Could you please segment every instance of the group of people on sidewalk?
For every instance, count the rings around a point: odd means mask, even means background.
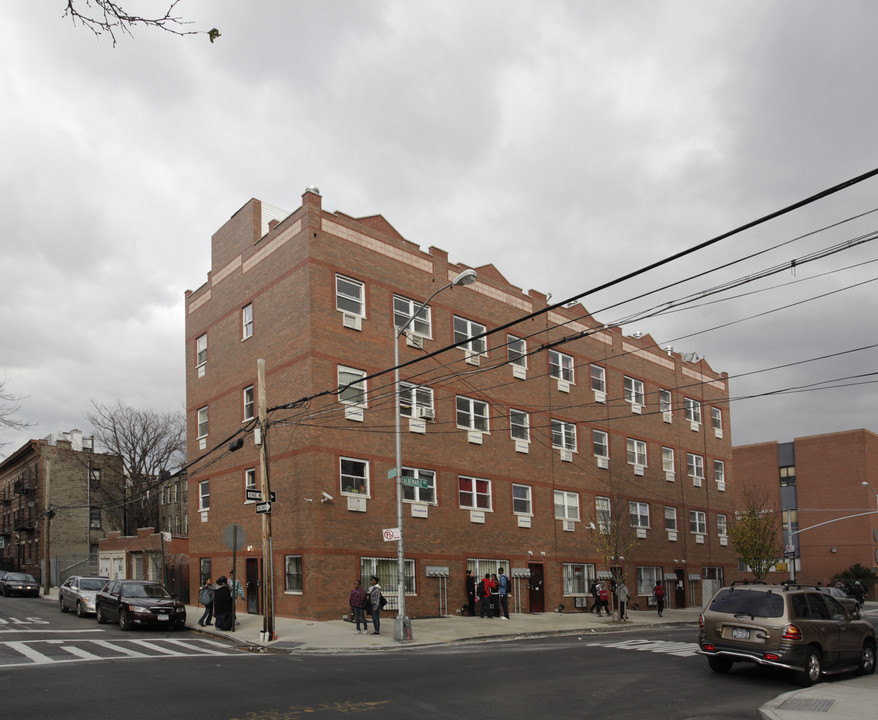
[[[367,613],[371,615],[373,630],[371,635],[376,636],[380,635],[380,612],[382,607],[386,602],[382,595],[378,577],[373,575],[370,579],[370,587],[368,591],[361,587],[361,580],[356,580],[354,589],[350,593],[350,605],[356,624],[355,634],[368,634]],[[362,622],[362,630],[359,628]]]
[[[470,616],[475,616],[475,606],[477,598],[480,603],[480,618],[487,618],[498,617],[509,620],[508,600],[512,588],[510,579],[506,576],[503,567],[499,567],[496,574],[486,573],[477,585],[473,571],[467,570],[465,582],[467,597],[467,606]]]
[[[594,612],[600,617],[604,611],[607,616],[611,616],[610,603],[611,594],[616,599],[616,606],[619,610],[619,618],[623,620],[628,618],[627,608],[631,598],[627,586],[623,580],[618,581],[612,580],[608,583],[604,581],[593,580],[589,589],[593,599],[593,604],[589,609],[589,613]]]
[[[243,590],[237,580],[232,580],[233,585],[231,586],[226,576],[219,576],[215,587],[209,577],[205,579],[199,591],[198,598],[199,603],[203,605],[205,609],[197,624],[203,627],[212,625],[211,620],[214,618],[216,630],[231,631],[235,623],[234,603],[238,597],[243,597]]]

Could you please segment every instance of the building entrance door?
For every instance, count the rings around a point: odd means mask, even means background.
[[[259,614],[260,610],[260,582],[259,578],[260,562],[259,558],[246,558],[246,572],[245,576],[246,582],[245,590],[246,596],[246,605],[247,613],[252,614]]]
[[[531,613],[544,612],[544,568],[543,564],[533,563],[529,563],[528,568],[530,572],[529,587],[529,609]]]
[[[685,569],[676,568],[675,573],[676,576],[674,598],[675,598],[674,605],[675,608],[686,608],[685,582],[686,584]]]

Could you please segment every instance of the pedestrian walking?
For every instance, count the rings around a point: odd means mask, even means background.
[[[378,577],[373,575],[370,579],[370,588],[368,592],[369,598],[371,605],[371,614],[373,625],[373,631],[371,635],[376,636],[380,635],[381,588]]]
[[[213,617],[214,599],[215,590],[208,576],[205,580],[199,591],[198,600],[205,608],[204,612],[197,624],[200,626],[210,626]]]
[[[218,630],[228,631],[233,629],[234,625],[233,600],[226,576],[221,576],[217,580],[214,596],[215,628]]]
[[[492,574],[491,578],[492,582],[491,595],[491,606],[493,614],[493,617],[500,617],[500,599],[499,580],[497,574]]]
[[[662,617],[665,599],[665,592],[661,580],[658,580],[653,590],[653,595],[655,599],[659,618]]]
[[[600,609],[600,605],[599,590],[597,581],[593,579],[590,586],[589,591],[591,594],[593,599],[593,603],[589,611],[591,613],[598,612],[599,614]]]
[[[627,619],[627,606],[630,600],[630,595],[627,586],[623,580],[620,580],[616,587],[615,595],[618,602],[620,620]]]
[[[355,634],[367,634],[368,630],[364,607],[367,594],[366,590],[362,588],[360,580],[356,580],[354,589],[350,592],[350,606],[352,610],[356,624],[356,630]],[[361,621],[363,626],[362,632],[360,628]]]
[[[511,581],[504,573],[504,567],[498,568],[499,578],[499,599],[502,612],[501,618],[509,621],[508,599],[511,592]]]
[[[604,610],[608,616],[610,615],[609,604],[609,592],[605,583],[601,582],[598,586],[598,597],[599,603],[597,612],[597,616],[601,616],[601,611]]]

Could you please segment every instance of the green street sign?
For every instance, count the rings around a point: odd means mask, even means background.
[[[425,479],[415,478],[402,476],[401,481],[402,485],[406,486],[424,488],[429,488],[429,481]]]

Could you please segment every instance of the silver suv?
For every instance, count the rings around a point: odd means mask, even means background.
[[[818,681],[822,675],[855,670],[862,674],[874,673],[876,662],[876,634],[870,623],[855,618],[833,597],[812,586],[733,583],[717,592],[700,617],[699,647],[713,671],[727,674],[735,662],[748,662],[792,670],[798,685],[809,686]]]

